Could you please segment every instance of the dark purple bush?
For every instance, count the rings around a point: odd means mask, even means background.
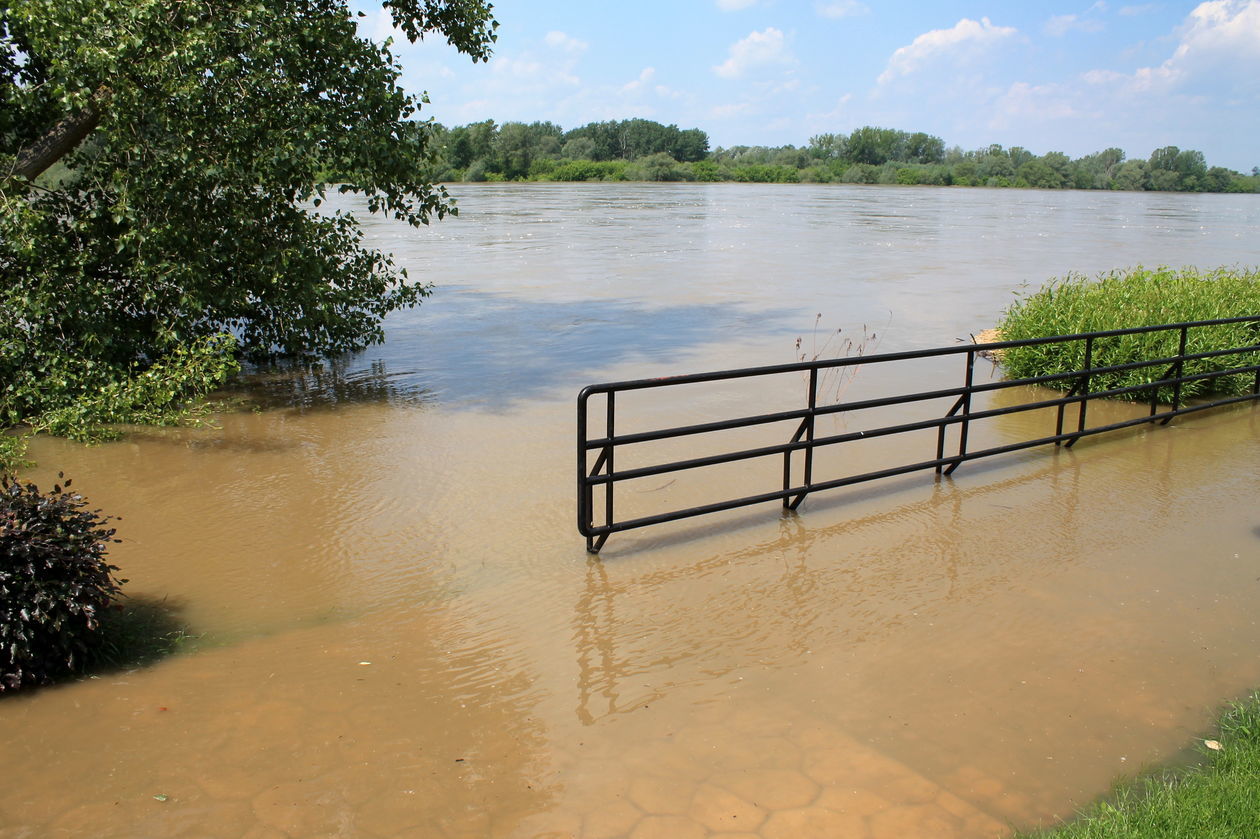
[[[117,569],[104,559],[115,532],[99,511],[87,511],[84,497],[69,491],[69,479],[45,495],[33,484],[24,484],[11,476],[0,477],[0,693],[27,685],[44,684],[79,670],[87,663],[103,613],[120,590],[121,581],[112,576]]]

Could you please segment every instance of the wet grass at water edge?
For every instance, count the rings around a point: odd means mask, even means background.
[[[1220,718],[1218,735],[1201,742],[1204,760],[1200,765],[1155,773],[1121,785],[1112,796],[1081,814],[1076,820],[1057,828],[1019,835],[1017,839],[1216,839],[1241,839],[1260,836],[1260,691],[1233,706]]]

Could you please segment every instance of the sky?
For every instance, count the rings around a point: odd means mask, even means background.
[[[1247,172],[1260,164],[1260,0],[1211,0],[1207,2],[1061,2],[1054,0],[645,0],[629,3],[498,0],[499,37],[490,62],[475,64],[437,37],[414,45],[395,38],[405,88],[431,97],[425,113],[450,127],[478,121],[553,121],[567,130],[594,121],[640,117],[708,132],[711,146],[805,144],[818,133],[849,133],[864,125],[928,132],[964,149],[1022,146],[1037,154],[1060,150],[1074,158],[1116,146],[1132,158],[1145,158],[1156,148],[1172,145],[1204,152],[1208,163]],[[391,35],[386,13],[373,9],[361,24],[376,41]]]

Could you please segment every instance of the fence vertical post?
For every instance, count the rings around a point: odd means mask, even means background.
[[[809,402],[809,413],[807,417],[806,436],[807,446],[805,450],[804,479],[804,486],[808,489],[811,485],[814,448],[813,443],[815,435],[815,421],[817,401],[818,367],[813,367],[810,371]],[[799,498],[803,499],[804,495]]]
[[[969,429],[969,417],[971,406],[972,391],[974,376],[975,359],[976,353],[972,350],[967,350],[966,355],[965,389],[961,399],[961,418],[958,455],[960,459],[954,461],[943,473],[948,476],[954,471],[961,462],[961,458],[966,455]]]
[[[615,446],[614,441],[615,391],[609,390],[607,394],[606,429],[606,468],[609,480],[606,486],[605,509],[605,526],[611,526],[614,521],[614,485],[613,481],[614,467],[614,454]]]
[[[585,533],[592,524],[591,495],[591,487],[587,481],[587,414],[588,391],[584,390],[579,394],[577,406],[577,480],[578,502],[578,520],[579,532]],[[592,546],[588,536],[588,549]]]
[[[804,436],[806,444],[804,449],[803,486],[806,489],[794,497],[785,496],[783,500],[784,509],[795,510],[805,498],[812,481],[813,453],[813,444],[815,432],[815,414],[817,406],[817,386],[818,382],[817,367],[810,368],[809,386],[808,411],[801,424],[791,439],[791,443],[796,443]],[[790,449],[785,452],[784,475],[784,491],[790,490],[790,460],[794,451]]]
[[[1180,408],[1182,389],[1182,384],[1181,380],[1184,375],[1184,362],[1187,351],[1188,335],[1188,326],[1183,324],[1180,330],[1180,336],[1178,354],[1175,364],[1175,378],[1172,408],[1172,413],[1176,413]],[[1166,425],[1172,420],[1172,415],[1164,418],[1161,424]]]
[[[1080,384],[1081,388],[1078,418],[1077,436],[1072,437],[1066,444],[1067,448],[1071,448],[1080,438],[1086,427],[1086,417],[1090,391],[1090,371],[1092,367],[1093,343],[1093,336],[1086,337],[1084,364]]]

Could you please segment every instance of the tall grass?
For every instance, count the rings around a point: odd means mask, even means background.
[[[1058,828],[1021,836],[1049,839],[1235,839],[1260,836],[1260,692],[1231,707],[1220,720],[1218,739],[1202,741],[1205,764],[1181,770],[1167,770],[1121,786],[1108,801],[1095,805],[1076,820]]]
[[[1260,269],[1217,268],[1203,273],[1196,269],[1144,268],[1140,266],[1103,274],[1093,279],[1073,273],[1021,298],[1007,309],[998,327],[1003,340],[1017,340],[1200,320],[1260,315]],[[1085,344],[1082,340],[1057,344],[1006,349],[1001,362],[1011,378],[1023,378],[1079,370],[1084,366]],[[1180,336],[1177,330],[1096,339],[1093,347],[1092,368],[1172,357],[1178,353]],[[1260,323],[1196,328],[1188,332],[1187,353],[1260,345]],[[1163,377],[1169,365],[1160,365],[1091,376],[1090,387],[1093,391],[1146,385]],[[1240,374],[1184,383],[1182,390],[1183,399],[1212,394],[1232,395],[1249,391],[1255,380],[1254,374]],[[1245,353],[1185,363],[1184,375],[1260,363],[1260,352]],[[1172,387],[1162,387],[1157,397],[1164,402],[1172,401]],[[1153,395],[1148,391],[1129,394],[1128,398],[1147,401]],[[1066,390],[1074,381],[1067,378],[1051,385]]]

